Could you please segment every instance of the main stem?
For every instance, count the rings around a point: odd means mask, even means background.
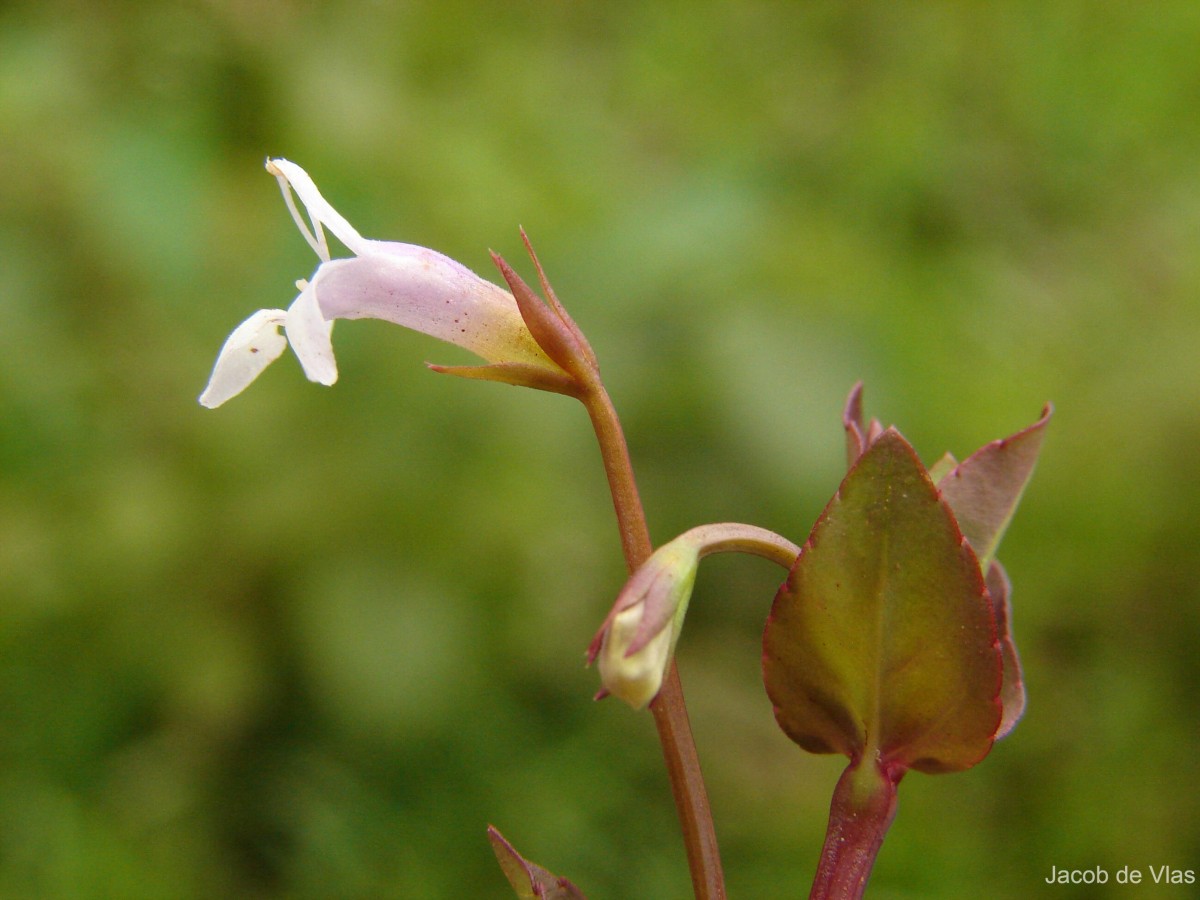
[[[851,763],[840,778],[834,792],[825,842],[809,900],[859,900],[863,895],[877,855],[888,829],[896,814],[896,785],[900,776],[882,770],[874,761],[859,760]]]
[[[718,846],[709,804],[677,669],[673,658],[659,693],[650,706],[657,729],[686,847],[695,896],[699,900],[724,900],[726,894]],[[614,504],[624,554],[629,572],[635,571],[653,550],[624,435],[616,412],[606,391],[598,384],[582,396],[598,440]]]

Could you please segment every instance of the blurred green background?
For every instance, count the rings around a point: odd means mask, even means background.
[[[518,225],[528,228],[558,292],[592,340],[627,428],[655,541],[705,521],[747,520],[802,540],[842,475],[841,403],[854,380],[865,378],[867,412],[898,424],[928,461],[1014,431],[1057,403],[1040,468],[1004,547],[1031,700],[1025,722],[974,771],[908,778],[870,889],[874,898],[1185,896],[1186,888],[1050,888],[1042,879],[1057,868],[1200,868],[1197,742],[1200,534],[1200,4],[1181,2],[848,3],[687,2],[25,2],[0,4],[0,898],[418,898],[510,896],[484,837],[490,821],[532,858],[575,881],[592,899],[687,897],[689,882],[650,717],[598,703],[581,655],[624,575],[599,459],[582,408],[563,397],[430,375],[420,362],[468,362],[464,352],[377,322],[340,323],[334,337],[343,378],[330,390],[306,383],[290,353],[244,395],[212,413],[195,404],[225,335],[255,308],[286,305],[316,264],[261,166],[268,153],[297,160],[364,235],[431,245],[490,277],[489,246],[523,267]],[[703,568],[679,658],[734,898],[805,896],[841,761],[806,756],[777,732],[759,678],[760,630],[780,573],[757,559],[719,557]]]

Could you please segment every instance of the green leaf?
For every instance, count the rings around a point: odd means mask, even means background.
[[[775,599],[764,636],[764,681],[781,729],[811,753],[842,752],[855,760],[866,757],[892,770],[949,771],[971,767],[988,753],[1000,720],[1001,657],[993,611],[975,556],[910,445],[890,428],[864,451],[819,519],[788,578]]]
[[[939,488],[954,512],[960,527],[978,556],[982,570],[986,571],[1033,472],[1041,446],[1045,427],[1052,413],[1052,408],[1048,403],[1037,422],[1010,437],[989,443],[936,480]]]
[[[583,894],[567,879],[558,877],[539,866],[524,859],[500,833],[497,829],[489,825],[487,833],[500,866],[519,900],[586,900]]]

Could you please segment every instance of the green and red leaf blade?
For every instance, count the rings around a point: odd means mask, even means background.
[[[489,825],[487,831],[489,840],[503,872],[516,893],[518,900],[586,900],[583,894],[570,882],[523,858],[498,830]]]
[[[823,513],[773,605],[764,636],[763,676],[780,727],[799,745],[813,752],[841,752],[853,759],[875,759],[887,767],[935,772],[969,768],[989,752],[1000,720],[1001,655],[994,614],[975,555],[963,537],[953,515],[910,446],[894,429],[887,429],[866,446]]]

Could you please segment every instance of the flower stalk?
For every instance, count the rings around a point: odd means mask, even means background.
[[[601,380],[596,356],[583,334],[557,298],[526,235],[522,232],[523,241],[536,269],[544,302],[499,255],[492,257],[508,285],[529,330],[544,353],[571,378],[571,390],[562,390],[583,402],[596,435],[611,494],[627,570],[631,575],[654,551],[623,430],[615,408]],[[658,694],[650,703],[676,805],[696,900],[724,900],[726,892],[714,824],[677,669],[672,658]]]
[[[710,807],[676,664],[672,658],[657,697],[650,703],[675,801],[688,859],[695,897],[699,900],[722,900],[727,896],[717,840]],[[631,574],[651,555],[652,546],[623,431],[609,396],[601,385],[596,390],[583,396],[600,448],[612,496],[628,570]]]

